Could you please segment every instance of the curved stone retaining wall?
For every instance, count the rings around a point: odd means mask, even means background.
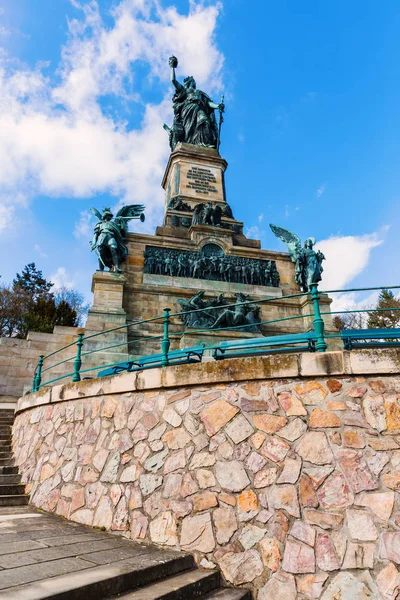
[[[203,568],[220,568],[227,582],[254,588],[257,600],[306,598],[343,599],[395,598],[400,589],[400,578],[396,565],[400,564],[400,400],[399,355],[394,351],[372,351],[239,359],[132,374],[55,388],[21,398],[15,423],[13,443],[16,459],[35,506],[81,523],[109,529],[136,540],[192,551]]]

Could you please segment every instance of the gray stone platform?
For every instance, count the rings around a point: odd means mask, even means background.
[[[197,570],[193,558],[190,554],[137,544],[118,536],[96,530],[41,512],[29,507],[0,507],[0,600],[42,600],[50,598],[54,600],[98,600],[102,598],[128,598],[186,600],[193,598],[233,600],[250,600],[251,596],[247,590],[221,590],[219,572]]]

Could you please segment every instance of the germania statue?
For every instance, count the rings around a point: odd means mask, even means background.
[[[111,271],[121,273],[120,264],[127,259],[128,249],[126,245],[128,230],[128,222],[133,219],[140,219],[141,223],[145,220],[144,209],[144,205],[131,205],[121,208],[113,220],[113,214],[109,208],[104,208],[102,215],[95,207],[90,209],[99,221],[95,226],[93,239],[90,243],[92,250],[96,252],[99,263],[99,270],[103,271],[106,266]]]
[[[171,68],[171,79],[176,91],[173,97],[174,120],[172,128],[164,124],[164,128],[168,131],[171,150],[173,150],[178,142],[183,142],[196,145],[216,148],[219,149],[220,141],[221,126],[223,121],[223,113],[225,109],[223,98],[220,104],[213,103],[208,95],[197,89],[195,79],[191,76],[185,78],[182,85],[176,78],[175,70],[178,65],[178,59],[173,55],[169,60],[169,65]],[[214,111],[219,110],[220,114],[219,125],[217,122]]]
[[[321,276],[323,271],[322,262],[326,257],[319,251],[315,252],[313,248],[316,242],[315,238],[310,237],[305,240],[303,249],[301,246],[301,240],[295,233],[277,226],[270,224],[270,228],[277,237],[287,245],[292,260],[295,264],[295,280],[304,292],[310,291],[311,285],[320,282],[322,278]]]

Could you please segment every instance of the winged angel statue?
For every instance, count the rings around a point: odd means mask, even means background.
[[[270,228],[277,237],[287,245],[292,260],[295,264],[295,280],[304,292],[310,291],[311,285],[316,284],[322,279],[321,275],[323,271],[322,262],[326,257],[319,251],[315,252],[313,248],[316,242],[315,238],[310,237],[305,240],[303,249],[301,246],[301,240],[295,233],[277,226],[270,224]]]
[[[90,209],[99,221],[95,226],[93,239],[90,243],[92,250],[96,252],[99,262],[99,268],[102,272],[106,266],[114,272],[121,273],[120,264],[125,261],[128,254],[128,249],[126,245],[128,230],[128,222],[133,219],[140,219],[141,223],[145,220],[144,209],[144,205],[129,205],[121,208],[113,219],[114,216],[109,208],[103,208],[103,215],[95,208]]]

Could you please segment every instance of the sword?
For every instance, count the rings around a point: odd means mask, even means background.
[[[219,151],[221,140],[221,131],[222,123],[224,122],[224,118],[223,115],[224,109],[220,107],[219,109],[220,117],[219,121],[218,138],[217,150]],[[221,96],[221,101],[220,105],[224,105],[224,95]]]
[[[102,259],[97,246],[91,246],[91,251],[95,251],[95,253],[97,256],[99,260],[99,262],[101,262],[106,269],[106,266],[103,260]],[[91,243],[90,241],[89,243]]]

